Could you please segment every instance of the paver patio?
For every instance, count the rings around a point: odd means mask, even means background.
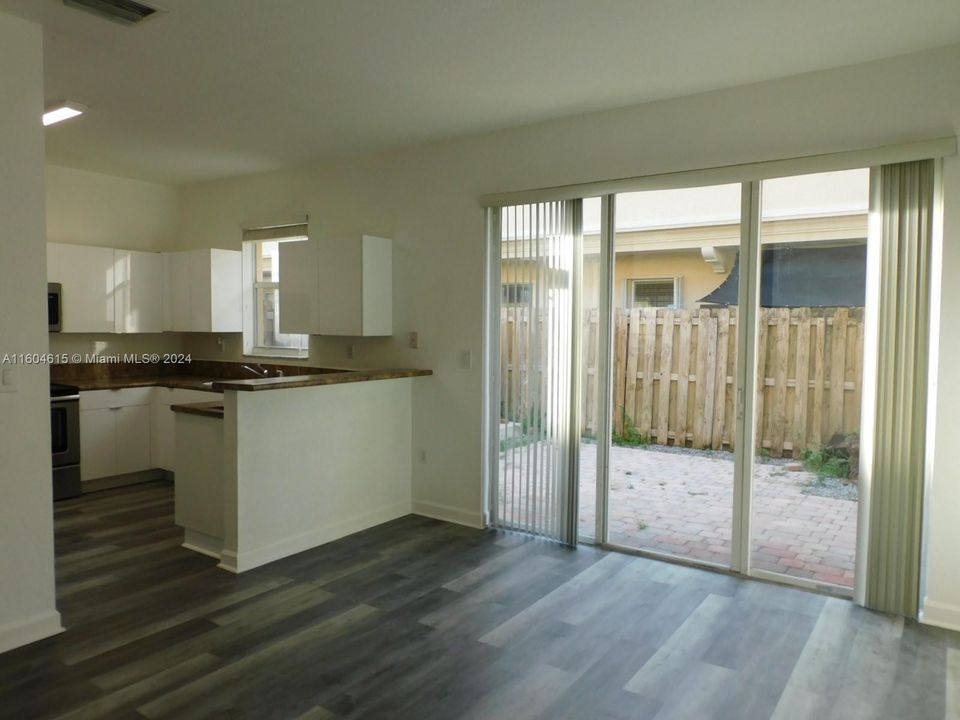
[[[733,454],[722,452],[702,454],[678,452],[652,446],[640,448],[613,446],[610,459],[609,542],[724,565],[729,565],[733,499]],[[817,477],[812,473],[783,464],[757,463],[754,496],[752,567],[759,569],[852,588],[857,518],[857,501],[812,494],[804,491]],[[579,524],[581,536],[593,536],[595,524],[596,446],[590,442],[581,445],[581,474]],[[501,454],[501,474],[508,492],[512,482],[522,483],[523,470],[536,453],[516,452]]]

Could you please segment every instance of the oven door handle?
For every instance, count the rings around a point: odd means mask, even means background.
[[[67,401],[80,400],[80,394],[76,394],[74,395],[63,396],[57,397],[51,397],[51,403],[54,403],[63,401]]]

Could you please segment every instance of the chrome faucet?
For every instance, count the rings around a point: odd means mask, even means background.
[[[244,364],[240,368],[247,370],[253,374],[262,377],[268,377],[270,372],[258,364],[256,367],[250,365]]]

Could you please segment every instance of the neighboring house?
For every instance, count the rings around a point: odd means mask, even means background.
[[[865,298],[866,256],[866,239],[852,244],[816,244],[808,247],[784,246],[763,249],[761,257],[760,307],[863,307]],[[732,306],[739,304],[739,257],[733,268],[721,285],[697,302],[701,305]]]
[[[617,232],[615,307],[670,307],[691,309],[704,305],[737,305],[739,223],[698,225]],[[866,211],[854,214],[780,219],[761,223],[762,243],[779,247],[764,249],[762,306],[771,306],[771,288],[776,288],[777,303],[786,296],[788,306],[862,306],[865,265]],[[503,305],[510,306],[531,304],[534,264],[524,258],[525,252],[505,240],[501,276]],[[597,289],[599,277],[599,233],[584,235],[584,309],[598,307]]]

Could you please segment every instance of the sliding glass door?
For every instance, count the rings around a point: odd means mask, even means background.
[[[758,328],[756,345],[755,458],[752,481],[750,568],[755,574],[813,584],[853,589],[857,538],[859,457],[864,368],[864,328],[869,190],[868,169],[772,179],[762,182],[761,201]]]
[[[609,452],[607,542],[612,545],[724,566],[731,565],[733,515],[738,313],[741,185],[737,184],[618,194],[616,198],[612,316],[613,342],[612,374],[613,410]]]
[[[597,198],[499,208],[495,215],[491,324],[495,340],[490,467],[494,469],[490,506],[493,524],[570,542],[583,541],[844,592],[853,589],[857,539],[860,408],[864,392],[864,327],[869,170],[856,170],[733,184],[622,193]]]

